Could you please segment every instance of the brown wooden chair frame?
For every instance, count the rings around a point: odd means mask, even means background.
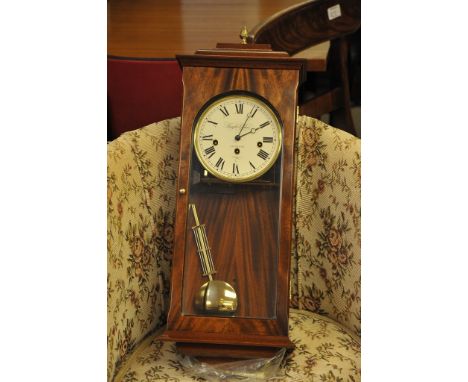
[[[309,73],[308,80],[301,91],[300,104],[300,113],[306,115],[318,118],[324,114],[330,113],[330,123],[336,127],[356,135],[351,113],[351,103],[348,70],[348,61],[349,45],[346,37],[360,29],[360,0],[312,0],[288,8],[276,14],[253,28],[250,32],[247,41],[251,43],[262,44],[270,44],[274,50],[287,51],[291,56],[310,47],[326,41],[330,41],[330,48],[326,73]],[[330,20],[328,10],[339,4],[341,15]]]

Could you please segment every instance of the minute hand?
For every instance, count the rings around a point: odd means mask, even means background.
[[[246,119],[239,132],[235,137],[236,140],[240,140],[241,136],[242,135],[240,135],[242,131],[246,125],[247,122],[250,117],[250,114],[248,114]]]

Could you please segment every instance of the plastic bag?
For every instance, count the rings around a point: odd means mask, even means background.
[[[277,354],[270,358],[263,358],[244,360],[211,365],[200,361],[192,357],[186,356],[180,361],[186,372],[198,377],[202,377],[208,381],[235,381],[250,382],[265,381],[270,379],[283,377],[285,372],[280,368],[287,349],[282,348]]]

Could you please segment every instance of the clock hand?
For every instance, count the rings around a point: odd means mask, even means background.
[[[240,138],[246,135],[251,133],[255,133],[258,129],[264,128],[266,126],[270,124],[270,122],[268,121],[263,123],[256,128],[252,128],[249,132],[245,133],[246,134],[236,136],[236,140],[240,140]]]
[[[247,116],[247,117],[239,132],[235,137],[236,140],[241,140],[239,139],[243,136],[240,135],[245,126],[247,122],[250,117],[250,112]]]
[[[252,134],[256,132],[259,128],[253,128],[248,132],[244,133],[243,135],[239,136],[239,139],[246,135],[251,134],[252,132]]]

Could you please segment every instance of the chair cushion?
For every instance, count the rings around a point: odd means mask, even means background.
[[[284,375],[277,381],[350,381],[355,382],[360,380],[360,339],[343,326],[325,317],[304,310],[291,309],[289,323],[290,337],[297,347],[283,362]],[[116,375],[115,382],[139,382],[164,381],[179,382],[200,380],[188,370],[184,370],[181,362],[181,355],[176,351],[174,343],[155,340],[154,335],[138,345]]]

